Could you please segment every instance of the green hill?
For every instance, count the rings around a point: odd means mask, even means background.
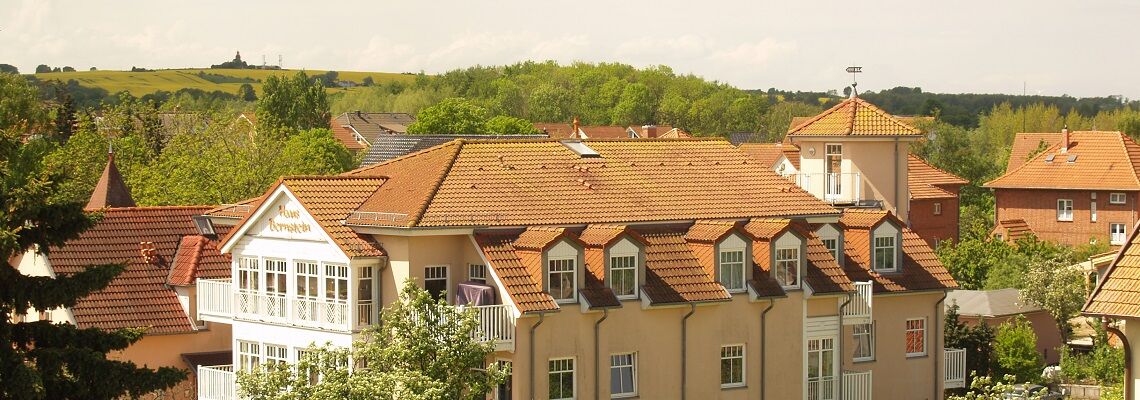
[[[207,92],[218,91],[234,94],[243,83],[250,83],[260,95],[261,81],[271,75],[293,75],[297,70],[219,69],[175,69],[140,72],[126,71],[86,71],[39,73],[34,75],[39,81],[58,80],[64,82],[75,80],[81,86],[102,89],[111,94],[126,91],[135,96],[140,96],[161,91],[173,92],[184,88],[199,89]],[[376,84],[398,81],[408,83],[414,81],[416,75],[395,73],[344,71],[338,71],[338,79],[342,81],[352,81],[359,84],[370,75]],[[322,75],[327,71],[305,70],[311,76]],[[339,88],[330,88],[329,90],[344,90]]]

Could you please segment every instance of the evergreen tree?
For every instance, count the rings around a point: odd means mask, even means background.
[[[82,203],[56,200],[59,176],[41,167],[39,161],[50,147],[43,140],[21,141],[21,135],[27,129],[48,124],[39,110],[23,114],[9,114],[0,108],[0,211],[0,259],[5,262],[0,268],[0,344],[0,397],[7,399],[110,399],[126,396],[135,396],[172,387],[186,377],[186,372],[171,368],[162,368],[157,371],[139,367],[129,362],[107,360],[107,354],[125,348],[141,338],[143,331],[138,329],[109,332],[93,328],[81,329],[69,324],[53,324],[47,321],[19,322],[13,318],[30,310],[46,310],[74,306],[79,299],[106,286],[123,269],[122,265],[93,266],[81,272],[56,278],[24,276],[10,263],[13,258],[31,250],[47,251],[51,246],[60,246],[94,224],[93,216],[84,213]],[[34,92],[19,75],[3,74],[0,78],[0,99]],[[33,97],[24,104],[37,104]]]

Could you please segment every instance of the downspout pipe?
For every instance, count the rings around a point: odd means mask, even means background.
[[[853,298],[853,294],[848,294],[845,301],[840,305],[838,315],[839,324],[838,329],[837,346],[840,363],[840,367],[838,370],[839,383],[840,387],[838,400],[844,400],[845,396],[845,390],[843,390],[843,375],[844,373],[843,362],[845,355],[843,348],[844,338],[843,332],[844,322],[844,310],[851,302]]]
[[[535,391],[535,342],[535,334],[538,327],[543,324],[546,313],[539,313],[539,320],[529,329],[529,382],[530,400],[536,400]]]
[[[944,301],[948,295],[948,291],[944,291],[940,299],[935,303],[933,317],[933,332],[935,338],[941,338],[943,341],[942,346],[937,346],[943,349],[943,352],[938,352],[932,351],[933,367],[933,395],[932,399],[937,399],[943,397],[939,390],[942,375],[940,375],[940,366],[942,362],[942,356],[945,350],[944,336],[941,331],[939,313],[942,310]]]
[[[765,398],[766,387],[765,383],[766,369],[766,315],[774,306],[774,299],[769,299],[769,305],[761,313],[760,319],[761,327],[760,332],[761,336],[760,341],[760,351],[761,355],[760,364],[761,369],[760,382],[760,400],[764,400]]]
[[[600,326],[608,317],[608,313],[609,309],[603,309],[603,316],[594,323],[594,351],[595,365],[593,377],[595,384],[595,400],[601,400],[600,372],[602,366],[602,362],[600,358]]]
[[[894,145],[894,161],[893,186],[895,193],[895,213],[900,219],[905,217],[906,225],[910,227],[909,210],[909,205],[908,208],[908,212],[906,216],[900,216],[900,205],[902,204],[900,200],[901,194],[899,188],[899,138],[895,136]]]
[[[696,303],[690,302],[690,311],[682,318],[681,325],[681,392],[680,399],[683,400],[686,398],[686,392],[687,356],[686,352],[687,338],[687,320],[695,313],[696,307]]]
[[[1126,399],[1132,399],[1134,389],[1133,388],[1131,357],[1130,345],[1125,335],[1118,328],[1108,325],[1107,319],[1104,323],[1105,330],[1119,337],[1123,346],[1124,358],[1124,370],[1123,397]]]

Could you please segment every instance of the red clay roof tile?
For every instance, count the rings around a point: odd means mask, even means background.
[[[1057,143],[1002,176],[984,184],[985,187],[996,188],[1040,189],[1125,190],[1140,190],[1140,146],[1121,132],[1077,131],[1070,133],[1070,144],[1067,152],[1061,153],[1062,143]]]

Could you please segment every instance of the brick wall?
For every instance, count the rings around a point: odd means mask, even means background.
[[[1015,219],[1024,219],[1040,239],[1076,246],[1088,243],[1091,238],[1108,241],[1111,223],[1126,223],[1126,235],[1135,227],[1137,192],[1125,192],[1126,204],[1109,204],[1110,191],[1096,191],[1096,200],[1091,199],[1093,191],[1074,190],[995,189],[996,207],[996,221]],[[1073,199],[1073,221],[1057,221],[1057,199]],[[1097,221],[1092,223],[1090,207],[1093,200],[1097,205]]]
[[[915,199],[910,201],[910,213],[909,218],[910,228],[921,237],[927,240],[931,247],[935,247],[938,241],[949,239],[957,243],[959,231],[959,202],[957,198],[949,198],[945,199],[925,199],[919,200]],[[941,215],[934,215],[935,203],[941,203]]]

